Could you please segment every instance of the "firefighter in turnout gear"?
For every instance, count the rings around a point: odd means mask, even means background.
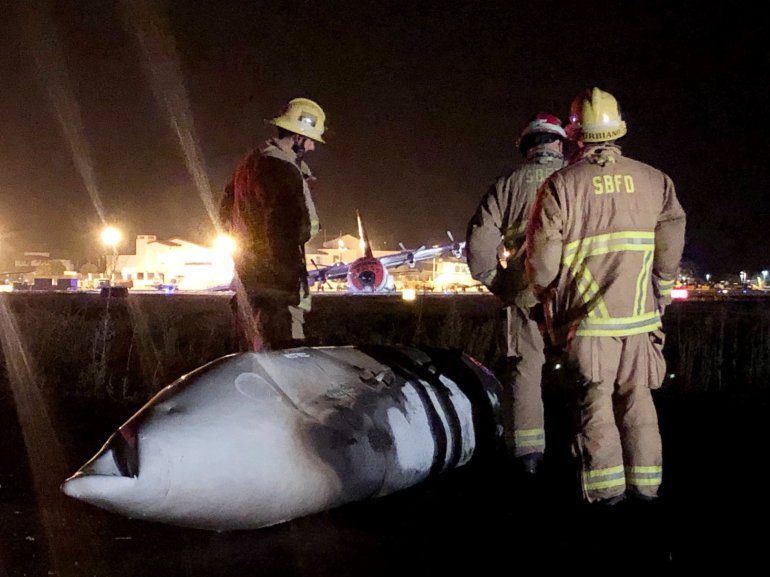
[[[566,134],[558,117],[541,113],[532,118],[524,128],[516,144],[524,159],[523,164],[511,173],[498,179],[484,196],[469,223],[467,233],[467,261],[472,275],[490,289],[506,306],[507,363],[504,384],[503,409],[506,446],[525,473],[536,473],[544,455],[545,447],[544,411],[541,387],[542,369],[545,361],[543,336],[535,318],[536,299],[527,282],[524,265],[524,253],[527,222],[537,189],[549,175],[564,165],[562,149]]]
[[[578,96],[572,104],[568,133],[575,134],[580,150],[575,162],[553,174],[539,191],[527,233],[527,275],[537,294],[553,308],[547,317],[552,342],[564,345],[570,363],[580,374],[576,399],[577,428],[572,449],[579,463],[583,499],[589,503],[615,504],[627,496],[647,500],[656,499],[662,479],[662,447],[657,415],[651,391],[661,386],[665,373],[661,316],[669,302],[684,246],[686,217],[676,195],[674,184],[666,174],[646,164],[624,156],[615,141],[627,133],[615,97],[595,87]]]
[[[286,348],[300,344],[304,338],[304,313],[310,310],[310,297],[305,260],[304,244],[320,230],[319,221],[309,186],[314,179],[304,159],[307,153],[324,141],[325,113],[317,103],[305,98],[295,98],[288,103],[282,114],[268,121],[277,128],[277,135],[260,147],[247,153],[238,164],[226,189],[220,207],[220,219],[223,226],[234,238],[237,247],[234,255],[235,273],[232,284],[235,294],[231,302],[237,329],[240,349],[257,351]]]

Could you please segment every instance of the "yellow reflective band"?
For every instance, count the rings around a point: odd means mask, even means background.
[[[646,245],[623,243],[621,244],[614,244],[607,246],[601,246],[592,248],[575,254],[575,259],[583,260],[588,257],[625,251],[650,252],[654,252],[654,245]],[[563,259],[566,265],[570,264],[571,260],[568,256]]]
[[[644,261],[637,280],[637,300],[635,312],[637,316],[644,313],[647,296],[647,291],[650,279],[652,262],[654,252],[650,251],[644,255]]]
[[[675,283],[675,280],[670,280],[656,279],[656,283],[658,288],[659,295],[666,297],[670,296],[673,287]]]
[[[583,471],[582,473],[583,477],[587,477],[590,478],[594,477],[610,475],[619,473],[625,471],[622,465],[607,468],[588,471]]]
[[[567,253],[566,250],[562,260],[565,266],[573,266],[573,263],[581,263],[585,258],[605,254],[624,251],[642,251],[640,252],[654,251],[654,240],[642,240],[633,241],[628,240],[618,241],[614,241],[608,244],[604,243],[596,245],[587,245],[580,247],[575,253]]]
[[[543,447],[545,444],[545,431],[541,428],[535,428],[537,429],[521,430],[514,430],[514,443],[516,447]]]
[[[627,472],[640,473],[662,473],[662,465],[654,465],[652,466],[637,466],[627,467],[626,470]]]
[[[653,466],[641,466],[627,467],[626,472],[627,482],[632,485],[639,486],[653,486],[660,485],[662,481],[662,466],[658,465]]]
[[[582,336],[627,336],[648,332],[662,327],[658,312],[644,313],[655,246],[655,233],[651,231],[623,231],[587,237],[573,241],[565,245],[562,262],[571,273],[579,296],[587,311],[587,316],[580,325],[576,334]],[[601,294],[601,289],[593,277],[585,261],[590,257],[622,251],[635,251],[644,253],[643,263],[637,279],[636,289],[632,302],[633,317],[627,317],[616,319],[611,318]]]
[[[655,311],[646,314],[630,317],[625,317],[604,319],[586,318],[580,324],[576,334],[580,336],[628,336],[640,334],[662,328],[659,312]]]
[[[589,324],[596,325],[620,325],[618,326],[637,324],[641,322],[645,322],[651,320],[659,320],[659,312],[655,311],[651,311],[640,315],[635,315],[628,317],[619,317],[604,319],[599,319],[591,321]]]
[[[583,471],[581,474],[582,487],[587,491],[595,489],[600,489],[625,485],[625,478],[623,465],[589,471]]]
[[[589,237],[570,242],[564,247],[563,260],[564,264],[568,266],[575,260],[581,261],[584,257],[626,250],[639,250],[643,251],[654,250],[655,233],[642,231],[627,231],[625,232],[611,233]]]
[[[576,279],[578,292],[584,304],[589,306],[588,315],[592,317],[609,317],[609,313],[603,300],[599,295],[600,288],[594,279],[589,269],[584,264],[579,277],[575,271],[574,278]]]
[[[567,244],[565,248],[565,252],[568,252],[585,243],[590,243],[605,242],[610,240],[623,239],[654,239],[655,235],[654,231],[623,231],[621,232],[609,233],[598,235],[591,237],[587,237],[573,241]]]
[[[514,439],[514,443],[516,447],[537,447],[545,445],[545,439],[524,440]]]
[[[534,428],[536,429],[520,430],[514,430],[514,436],[518,438],[519,437],[529,436],[544,435],[544,429],[540,428]]]
[[[652,486],[659,485],[663,482],[661,478],[652,478],[646,479],[634,478],[632,477],[627,479],[628,484],[638,486]]]
[[[591,490],[609,488],[619,486],[625,486],[625,477],[620,477],[620,478],[601,481],[584,482],[584,487],[587,491]]]

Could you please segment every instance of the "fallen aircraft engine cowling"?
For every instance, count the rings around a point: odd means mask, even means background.
[[[359,500],[378,497],[414,485],[444,471],[464,465],[485,446],[490,446],[500,438],[499,402],[500,384],[490,371],[460,351],[426,350],[397,346],[368,347],[314,347],[262,353],[240,353],[223,357],[187,374],[162,390],[113,434],[100,451],[61,486],[65,494],[124,516],[188,527],[217,530],[253,529],[272,525]]]

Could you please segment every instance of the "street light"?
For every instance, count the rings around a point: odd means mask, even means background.
[[[101,239],[103,244],[110,249],[110,254],[107,255],[108,275],[110,283],[111,285],[114,280],[114,272],[117,260],[117,245],[120,241],[122,237],[120,230],[113,226],[108,226],[101,232]]]

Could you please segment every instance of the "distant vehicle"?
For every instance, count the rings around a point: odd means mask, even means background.
[[[167,293],[171,293],[178,292],[179,288],[178,284],[174,282],[168,283],[158,283],[152,286],[157,290]]]

